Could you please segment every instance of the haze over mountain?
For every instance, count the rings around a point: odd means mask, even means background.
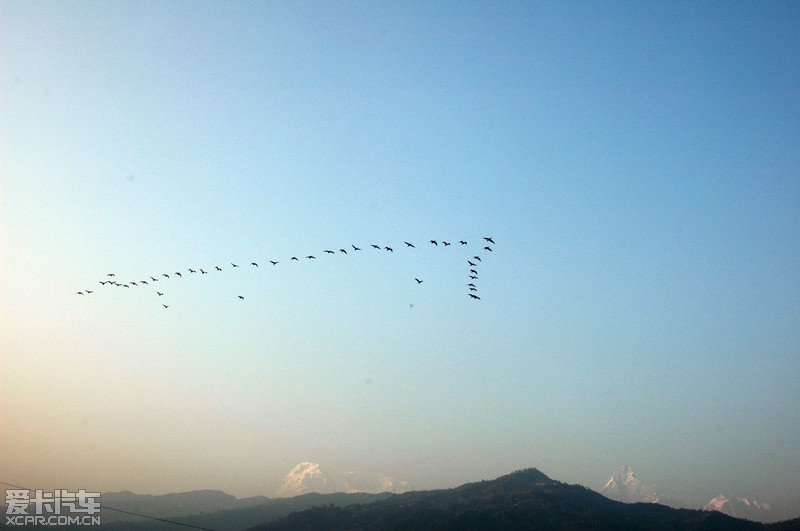
[[[774,513],[770,504],[744,498],[729,498],[723,495],[718,495],[703,506],[704,510],[721,512],[730,516],[758,521],[773,521],[778,519]]]
[[[654,487],[642,483],[635,475],[632,469],[629,465],[625,464],[616,472],[611,476],[603,488],[600,493],[609,498],[618,501],[629,503],[641,502],[652,503],[661,503],[661,500]]]

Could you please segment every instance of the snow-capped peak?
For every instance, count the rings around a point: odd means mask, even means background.
[[[655,503],[659,502],[659,498],[653,487],[646,485],[637,479],[632,469],[629,465],[625,464],[616,472],[610,477],[601,491],[602,494],[609,498],[619,501],[631,503],[632,502],[644,502]]]
[[[723,495],[718,495],[706,504],[703,509],[709,511],[718,511],[733,517],[743,518],[762,521],[770,515],[765,514],[772,510],[769,504],[745,498],[729,498]]]
[[[275,495],[282,497],[288,497],[311,492],[325,493],[342,492],[387,492],[400,493],[410,490],[410,483],[380,474],[361,474],[351,471],[342,473],[328,470],[323,471],[318,463],[302,462],[294,467],[285,477]]]

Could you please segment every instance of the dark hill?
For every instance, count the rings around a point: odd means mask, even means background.
[[[800,530],[800,520],[770,525],[736,519],[717,512],[670,508],[656,504],[625,504],[611,500],[582,486],[566,484],[552,480],[536,469],[528,469],[503,476],[495,480],[471,483],[452,489],[404,493],[374,503],[340,507],[329,506],[312,508],[255,528],[251,531],[340,530],[483,530],[487,529],[522,530],[695,530],[699,531]]]

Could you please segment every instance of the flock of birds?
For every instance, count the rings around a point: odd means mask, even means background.
[[[146,286],[152,286],[157,282],[177,278],[182,278],[184,274],[179,271],[171,273],[165,273],[140,280],[124,282],[117,281],[115,273],[108,273],[104,280],[99,280],[100,285],[106,287],[129,288],[138,288]],[[468,296],[473,300],[481,300],[477,293],[478,268],[482,261],[480,254],[476,254],[466,259],[468,270],[466,286]],[[323,254],[346,254],[362,251],[361,247],[351,244],[349,248],[328,249],[322,250]],[[220,272],[224,269],[218,265],[212,268],[187,268],[187,274],[207,275],[209,271]],[[493,237],[483,237],[483,246],[482,251],[493,252],[491,245],[495,244]],[[370,249],[394,253],[394,247],[386,245],[369,244]],[[434,246],[450,247],[457,244],[447,241],[432,239],[427,244]],[[82,296],[93,294],[95,290],[85,289],[75,293]],[[461,247],[469,245],[467,240],[458,240],[457,246]],[[405,248],[416,248],[415,243],[404,241]],[[302,257],[306,260],[317,260],[316,256],[309,254]],[[278,260],[268,260],[269,264],[274,267],[282,262]],[[413,279],[418,286],[423,283],[423,279],[415,277]],[[259,268],[259,262],[251,261],[248,266]],[[287,261],[300,261],[299,256],[291,256]],[[165,296],[164,292],[156,290],[157,297]],[[240,268],[238,264],[230,262],[231,268]],[[165,310],[172,305],[161,303]],[[238,300],[245,300],[244,295],[238,295]]]

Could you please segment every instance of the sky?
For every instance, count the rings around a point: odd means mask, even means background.
[[[790,516],[800,516],[800,32],[800,7],[794,2],[74,2],[5,0],[0,9],[0,481],[34,488],[161,493],[216,488],[238,496],[273,495],[283,475],[299,462],[397,477],[419,489],[446,488],[532,466],[561,481],[598,489],[625,462],[658,490],[699,505],[719,494],[763,500]]]

